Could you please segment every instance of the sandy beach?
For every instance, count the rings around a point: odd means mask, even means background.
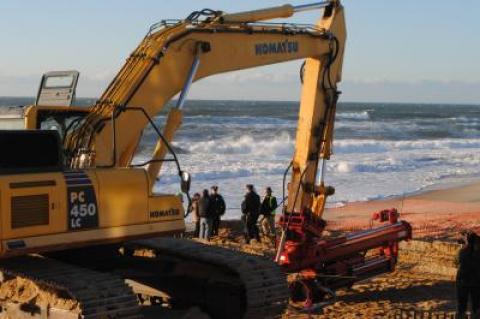
[[[324,216],[328,223],[328,229],[338,231],[352,231],[370,226],[370,217],[372,213],[386,208],[397,208],[401,214],[401,218],[410,222],[414,230],[414,240],[401,246],[399,263],[395,272],[376,277],[354,285],[351,289],[342,289],[337,292],[337,300],[333,305],[308,313],[301,313],[289,310],[283,318],[385,318],[398,311],[417,311],[418,316],[426,313],[441,314],[452,314],[455,310],[455,293],[454,284],[455,268],[454,259],[459,246],[455,243],[461,230],[467,229],[480,230],[480,181],[466,185],[431,190],[402,198],[363,202],[352,202],[341,208],[328,209]],[[219,237],[213,239],[212,244],[256,254],[272,256],[274,249],[270,243],[263,242],[244,245],[241,231],[241,224],[237,221],[225,221]]]
[[[474,182],[465,185],[431,190],[408,196],[382,200],[349,203],[343,207],[327,209],[324,216],[332,229],[345,230],[353,230],[370,226],[371,213],[390,208],[396,208],[399,212],[402,219],[411,223],[414,229],[414,238],[423,238],[452,239],[458,230],[467,228],[476,231],[480,231],[480,182]]]
[[[401,218],[411,222],[414,229],[414,240],[401,244],[399,262],[395,272],[383,275],[357,283],[349,289],[341,289],[337,291],[337,297],[334,303],[323,308],[310,311],[303,311],[288,309],[282,318],[315,319],[340,318],[350,319],[365,318],[412,318],[414,313],[418,316],[438,314],[441,319],[446,314],[453,314],[455,310],[455,289],[454,278],[456,270],[454,260],[459,245],[455,243],[460,230],[469,229],[480,230],[480,181],[466,185],[433,190],[402,198],[395,198],[384,200],[352,203],[340,208],[328,209],[324,216],[329,224],[328,228],[336,232],[326,232],[327,237],[338,231],[349,231],[369,227],[371,213],[382,209],[396,207],[401,213]],[[222,222],[219,236],[212,238],[210,244],[226,248],[269,257],[273,257],[275,250],[274,244],[267,239],[257,243],[254,239],[251,244],[245,244],[242,232],[243,227],[239,220],[227,220]],[[210,318],[198,308],[184,309],[172,309],[155,306],[145,306],[144,311],[145,318],[206,318]],[[397,311],[403,311],[404,317],[394,317]]]
[[[339,290],[338,295],[338,302],[324,309],[322,314],[299,315],[305,318],[384,318],[397,309],[409,309],[428,312],[451,313],[455,310],[454,276],[455,270],[453,260],[456,250],[444,249],[428,248],[420,253],[405,247],[400,252],[400,261],[396,272],[378,277],[355,285],[349,290]],[[455,242],[461,230],[470,229],[480,232],[480,181],[469,184],[432,190],[401,198],[363,202],[352,202],[341,208],[328,209],[323,217],[330,222],[330,229],[350,231],[369,226],[372,212],[388,208],[397,208],[402,218],[412,224],[414,238],[427,243],[435,243]],[[428,255],[428,259],[413,264],[412,260],[421,258],[421,254]],[[448,274],[440,271],[448,267]]]

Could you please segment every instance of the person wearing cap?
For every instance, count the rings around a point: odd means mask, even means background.
[[[261,205],[260,213],[264,216],[261,221],[262,231],[264,236],[271,237],[275,237],[275,211],[277,207],[277,202],[276,197],[272,195],[272,191],[271,187],[266,187],[265,191],[265,195]]]
[[[222,196],[218,193],[218,186],[215,185],[211,187],[210,193],[210,197],[212,213],[212,236],[218,236],[218,232],[220,225],[221,218],[225,213],[226,209],[226,205],[224,200]]]
[[[260,242],[259,230],[257,224],[261,204],[260,200],[260,196],[256,193],[253,184],[246,184],[246,193],[243,201],[241,205],[242,213],[242,220],[244,223],[244,230],[245,240],[248,245],[251,239],[255,239]]]
[[[459,251],[456,261],[458,267],[457,271],[456,280],[457,310],[457,318],[461,319],[466,318],[466,313],[468,306],[468,300],[471,299],[472,317],[470,318],[480,318],[480,238],[473,232],[468,232],[464,234],[466,238],[464,246]]]

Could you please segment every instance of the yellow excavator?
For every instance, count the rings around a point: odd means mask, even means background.
[[[329,158],[338,93],[336,86],[341,77],[346,31],[343,8],[339,1],[333,0],[299,6],[289,5],[233,14],[207,9],[196,11],[183,20],[166,20],[152,26],[147,34],[95,104],[89,107],[71,107],[79,74],[75,72],[53,72],[43,76],[35,105],[26,108],[24,114],[24,130],[0,130],[0,143],[3,153],[0,159],[0,266],[3,284],[26,292],[25,285],[33,285],[43,294],[35,294],[25,300],[12,293],[1,301],[3,311],[14,317],[26,313],[39,318],[142,318],[138,299],[156,304],[166,291],[174,303],[198,305],[214,318],[259,318],[276,317],[285,310],[289,297],[286,274],[279,265],[285,264],[294,234],[289,228],[291,216],[308,216],[308,220],[306,242],[321,235],[321,230],[315,231],[315,225],[320,225],[326,198],[333,190],[323,184],[324,162]],[[295,150],[282,236],[276,261],[172,237],[185,231],[185,212],[180,196],[153,192],[163,162],[173,162],[177,167],[181,189],[188,196],[191,176],[183,170],[170,144],[182,121],[182,113],[190,86],[195,81],[211,75],[299,59],[306,59],[302,69],[302,90]],[[149,161],[133,165],[132,161],[144,130],[151,125],[159,140]],[[265,22],[309,10],[323,10],[322,16],[316,25]],[[153,120],[178,93],[178,99],[169,112],[163,128],[158,128]],[[403,233],[395,241],[409,236]]]

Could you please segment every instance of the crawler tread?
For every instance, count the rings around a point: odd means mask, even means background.
[[[243,286],[245,305],[245,310],[243,318],[273,318],[280,317],[287,308],[290,294],[288,289],[287,276],[276,263],[267,258],[205,244],[186,239],[168,238],[161,238],[159,239],[151,239],[134,242],[136,245],[142,247],[153,250],[159,255],[168,255],[185,260],[199,262],[216,266],[225,271],[236,275],[240,280]]]
[[[63,292],[67,294],[80,305],[80,309],[79,318],[88,319],[104,318],[119,319],[123,319],[142,318],[139,305],[135,295],[129,286],[125,283],[123,279],[111,274],[102,273],[37,255],[27,255],[23,256],[11,258],[0,261],[0,272],[7,275],[19,277],[30,280],[42,288],[52,289],[59,292]]]

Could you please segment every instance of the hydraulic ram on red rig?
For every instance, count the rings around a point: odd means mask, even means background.
[[[309,231],[311,220],[308,215],[284,213],[280,221],[280,226],[286,228],[286,239],[283,244],[279,244],[276,259],[277,263],[282,266],[287,273],[293,274],[294,278],[290,283],[293,301],[304,301],[304,308],[309,308],[329,297],[333,300],[335,288],[348,287],[359,281],[381,274],[391,272],[396,268],[399,241],[411,239],[412,233],[410,223],[398,220],[398,213],[396,209],[389,209],[374,214],[371,219],[379,221],[380,226],[330,239],[324,239]]]

